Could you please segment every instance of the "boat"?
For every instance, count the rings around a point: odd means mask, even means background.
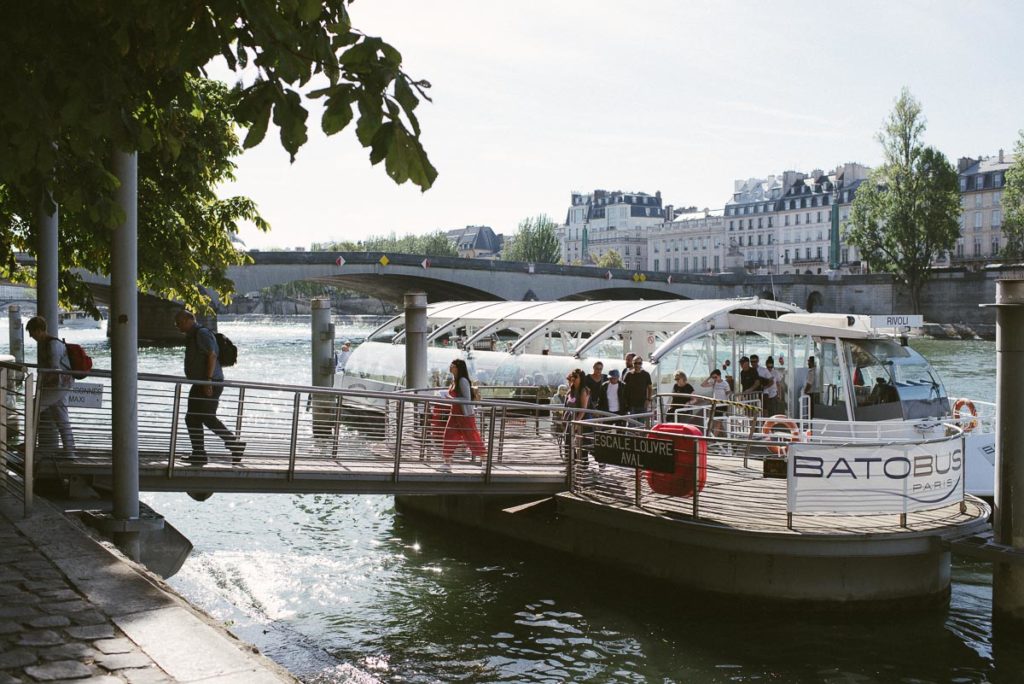
[[[900,441],[941,436],[954,424],[963,428],[967,492],[984,497],[994,496],[994,404],[949,396],[937,370],[910,345],[903,329],[873,327],[870,316],[808,312],[795,305],[759,298],[679,300],[512,302],[444,302],[428,305],[428,375],[431,388],[448,385],[447,368],[454,357],[464,358],[484,398],[531,398],[544,404],[573,367],[589,371],[595,361],[603,361],[606,370],[619,367],[626,352],[640,354],[660,396],[670,394],[676,371],[683,370],[701,394],[700,382],[727,360],[737,370],[740,358],[754,354],[780,360],[786,388],[779,412],[791,422],[782,424],[805,441],[868,439]],[[342,388],[393,391],[404,387],[404,319],[399,315],[373,331],[352,354],[337,384]],[[802,395],[811,356],[815,358],[816,393]]]
[[[58,326],[62,328],[85,329],[100,328],[104,325],[104,319],[95,319],[90,313],[80,310],[61,310],[58,315]]]

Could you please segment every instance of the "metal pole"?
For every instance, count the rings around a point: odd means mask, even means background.
[[[1018,552],[1024,549],[1024,465],[1020,461],[1021,451],[1024,447],[1024,423],[1019,416],[1019,395],[1024,372],[1024,280],[1001,280],[996,283],[996,352],[997,357],[996,458],[995,508],[993,516],[995,539],[998,543],[1011,546]],[[993,568],[993,621],[1013,623],[1016,628],[1024,624],[1024,565],[996,562]]]
[[[405,351],[406,373],[406,387],[415,389],[424,388],[428,386],[427,344],[428,326],[426,309],[427,305],[427,295],[423,292],[409,292],[404,295],[405,325]]]
[[[23,513],[24,517],[29,517],[32,511],[34,492],[34,473],[37,409],[37,404],[33,374],[29,373],[26,377],[24,386],[25,396],[25,423],[23,472],[24,478],[24,508]]]
[[[114,152],[113,169],[121,184],[115,196],[126,220],[114,230],[111,249],[111,270],[112,304],[108,332],[111,341],[113,481],[113,516],[118,521],[136,521],[139,515],[138,416],[138,367],[137,363],[138,331],[137,249],[138,241],[137,208],[137,153]],[[134,530],[114,533],[114,542],[136,561],[139,556],[139,533]]]
[[[21,320],[20,306],[16,305],[10,305],[8,309],[9,317],[9,344],[10,354],[15,357],[16,363],[20,364],[24,363],[24,331]]]
[[[312,385],[319,387],[333,387],[335,375],[334,362],[334,327],[331,322],[331,301],[326,298],[316,298],[311,301],[311,375]],[[311,406],[314,436],[325,438],[330,436],[333,414],[333,397],[328,394],[315,394],[311,395]]]
[[[37,244],[38,257],[37,262],[37,315],[45,319],[49,333],[57,337],[59,316],[58,303],[58,211],[48,192],[44,191],[40,199],[36,216]]]

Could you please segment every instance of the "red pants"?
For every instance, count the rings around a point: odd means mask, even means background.
[[[476,426],[475,417],[467,416],[453,414],[449,416],[444,432],[442,448],[442,456],[446,463],[450,461],[459,441],[464,441],[468,446],[473,456],[483,459],[487,452]]]

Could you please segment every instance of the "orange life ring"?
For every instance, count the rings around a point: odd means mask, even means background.
[[[979,421],[976,419],[978,414],[975,406],[970,399],[960,398],[954,404],[952,411],[953,418],[959,421],[963,408],[973,417],[963,429],[968,433],[978,427]]]
[[[797,441],[800,437],[800,432],[796,423],[792,420],[782,414],[778,414],[765,421],[763,428],[763,433],[767,435],[771,435],[776,439],[783,439],[788,442]],[[767,448],[778,456],[784,456],[788,450],[788,445],[784,444],[772,444]],[[788,429],[789,434],[778,432],[774,429],[777,427],[782,427]]]

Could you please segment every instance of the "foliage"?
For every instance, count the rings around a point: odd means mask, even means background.
[[[517,233],[506,241],[502,254],[503,259],[509,261],[537,263],[557,263],[561,257],[561,249],[556,232],[556,225],[546,214],[540,214],[535,217],[527,218],[520,222]]]
[[[148,108],[142,114],[148,128],[157,134],[148,153],[138,157],[138,271],[140,288],[204,309],[208,298],[198,284],[219,291],[227,302],[233,284],[226,277],[227,266],[245,263],[249,259],[234,248],[232,241],[240,221],[252,221],[259,229],[268,229],[252,201],[243,197],[217,198],[216,185],[232,179],[235,166],[230,159],[241,152],[230,111],[231,95],[222,83],[188,78],[190,93],[185,107],[174,101],[162,108]],[[75,268],[109,275],[111,234],[120,218],[112,193],[117,181],[61,147],[55,154],[55,198],[60,206],[60,300],[92,310],[92,297]],[[32,198],[10,186],[0,196],[0,223],[9,229],[0,233],[5,242],[3,254],[9,256],[14,251],[33,251],[36,241],[35,226],[26,219],[39,210]],[[30,280],[33,274],[14,270],[8,262],[5,275],[16,280]],[[202,111],[190,105],[194,97],[203,100]]]
[[[69,274],[76,265],[100,272],[108,268],[111,234],[124,218],[113,198],[119,183],[110,170],[113,150],[139,151],[139,285],[199,307],[205,302],[199,283],[226,293],[230,288],[223,269],[242,260],[229,241],[240,219],[267,228],[249,199],[216,200],[211,190],[234,170],[229,158],[241,150],[231,126],[237,122],[248,128],[243,147],[259,144],[273,119],[283,147],[294,157],[307,138],[305,98],[324,101],[320,125],[329,136],[351,126],[375,165],[384,160],[386,172],[397,184],[409,180],[426,190],[437,176],[419,142],[420,130],[414,111],[429,85],[405,75],[399,52],[379,38],[363,34],[352,26],[347,9],[350,0],[199,0],[190,3],[116,2],[109,0],[37,0],[0,6],[0,92],[5,93],[0,108],[0,274],[24,279],[32,273],[16,273],[12,250],[35,248],[32,216],[55,205],[41,201],[48,196],[61,208],[61,295],[66,303],[91,303],[83,283]],[[218,56],[245,79],[230,92],[202,83],[207,65]]]
[[[312,247],[313,251],[335,251],[376,252],[423,255],[430,256],[457,256],[457,250],[448,238],[445,232],[440,230],[422,235],[407,234],[399,238],[394,232],[387,236],[369,236],[365,240],[357,242],[348,241],[321,243],[314,243]]]
[[[1024,130],[1021,130],[1015,148],[1015,158],[1005,177],[1006,185],[1002,195],[1003,225],[1003,231],[1006,238],[1006,245],[1003,252],[1005,258],[1017,260],[1024,258]]]
[[[622,255],[616,250],[610,249],[597,259],[595,263],[596,266],[602,268],[623,268],[625,267]]]
[[[921,136],[926,127],[920,105],[905,87],[877,138],[883,147],[884,161],[858,189],[852,208],[845,235],[850,244],[855,245],[873,270],[890,272],[909,288],[914,312],[920,311],[921,289],[930,276],[930,265],[937,256],[954,248],[959,234],[960,203],[957,172],[941,152],[922,144]]]
[[[192,3],[118,2],[111,0],[38,0],[4,4],[0,14],[0,42],[5,67],[0,73],[4,104],[0,111],[0,182],[47,181],[54,167],[54,141],[61,141],[79,155],[94,152],[96,141],[108,141],[121,150],[148,151],[158,133],[143,114],[150,107],[202,107],[202,99],[188,87],[188,80],[203,76],[210,61],[220,56],[236,74],[255,74],[250,83],[237,84],[232,115],[249,130],[243,145],[248,149],[263,140],[272,117],[283,147],[294,157],[307,139],[307,110],[302,97],[324,101],[320,125],[328,136],[347,128],[355,118],[356,135],[374,164],[384,161],[387,174],[399,184],[408,179],[426,190],[437,176],[419,142],[420,128],[414,112],[429,83],[411,79],[402,69],[402,54],[381,39],[363,34],[352,26],[347,7],[351,0],[198,0]],[[164,131],[171,146],[184,142],[179,132]]]

